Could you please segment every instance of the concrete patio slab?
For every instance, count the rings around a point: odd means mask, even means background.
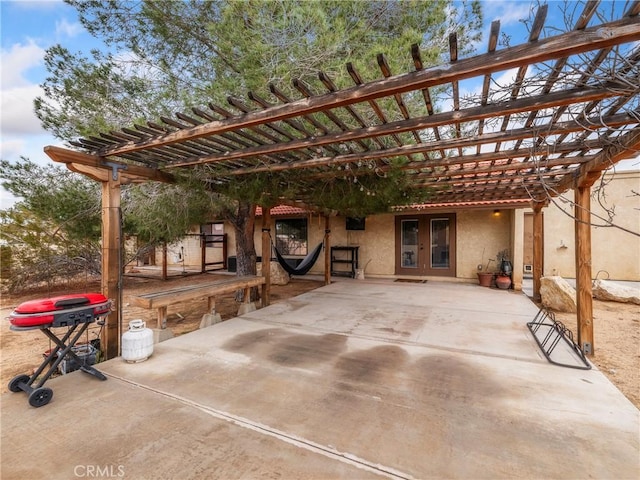
[[[24,394],[5,394],[2,398],[2,478],[73,478],[84,469],[109,466],[122,478],[371,478],[636,478],[640,475],[639,412],[597,369],[577,370],[548,364],[525,325],[538,311],[525,295],[468,285],[446,283],[406,284],[376,281],[346,281],[333,284],[261,310],[159,344],[150,360],[133,365],[116,358],[99,366],[110,378],[103,383],[77,372],[48,382],[55,393],[53,403],[38,409],[29,408]]]

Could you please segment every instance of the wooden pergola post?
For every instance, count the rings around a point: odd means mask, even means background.
[[[270,287],[271,283],[270,279],[271,251],[271,240],[270,236],[271,226],[271,219],[270,208],[263,206],[262,209],[262,274],[265,279],[265,282],[262,286],[262,306],[265,307],[270,304]]]
[[[112,301],[112,313],[107,317],[104,331],[101,335],[101,349],[105,358],[110,359],[118,356],[120,352],[120,338],[122,327],[121,311],[122,307],[122,258],[121,199],[121,184],[133,181],[155,181],[171,183],[175,180],[172,175],[149,168],[106,161],[104,157],[84,153],[53,146],[46,146],[43,151],[54,161],[64,163],[69,170],[82,174],[101,183],[102,221],[102,233],[101,286],[102,294]]]
[[[542,203],[536,203],[533,208],[533,275],[533,298],[536,302],[541,300],[540,288],[541,284],[541,278],[543,275],[544,270],[543,255],[544,257],[543,226]]]
[[[111,176],[107,181],[102,181],[102,271],[101,282],[102,294],[112,300],[113,310],[106,319],[106,323],[101,340],[101,348],[107,360],[118,356],[120,352],[121,310],[121,287],[120,281],[121,275],[121,241],[120,212],[121,188],[119,179],[114,180]]]
[[[162,267],[161,274],[162,280],[167,280],[168,278],[168,250],[166,242],[165,241],[162,245]]]
[[[575,240],[576,248],[575,252],[577,316],[577,336],[578,344],[585,355],[593,355],[595,351],[594,343],[593,322],[592,287],[591,252],[590,197],[590,182],[588,186],[579,186],[574,189],[575,203]]]
[[[201,268],[200,272],[202,273],[206,273],[206,234],[202,233],[200,234],[201,248]]]
[[[324,279],[325,285],[330,285],[331,281],[331,257],[330,246],[331,248],[330,239],[330,232],[331,234],[330,225],[330,216],[326,214],[325,219],[325,225],[324,244],[325,252],[324,259],[325,257],[324,274]]]

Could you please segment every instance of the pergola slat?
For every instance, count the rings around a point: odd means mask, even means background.
[[[289,169],[312,168],[327,165],[355,162],[362,160],[394,156],[399,156],[436,150],[444,146],[445,148],[472,147],[478,143],[489,144],[499,141],[503,142],[523,138],[531,138],[534,133],[528,127],[503,133],[501,132],[486,134],[480,137],[475,137],[435,142],[426,144],[397,147],[390,148],[384,151],[374,151],[361,154],[342,155],[337,157],[326,157],[301,161],[270,167],[256,167],[229,171],[230,175],[248,174],[266,171],[280,171]],[[583,127],[580,123],[574,121],[561,124],[557,124],[551,129],[544,129],[546,134],[551,135],[571,131],[580,131]],[[624,113],[610,120],[612,124],[635,122],[636,120]],[[413,164],[411,168],[421,168],[417,165]],[[452,159],[465,157],[448,157]]]
[[[116,147],[99,152],[102,155],[116,155],[133,150],[138,150],[224,132],[259,125],[266,121],[271,122],[369,100],[443,84],[519,66],[526,63],[537,63],[604,48],[614,45],[640,40],[640,23],[636,18],[628,17],[609,23],[605,26],[600,25],[527,44],[509,48],[490,55],[486,54],[458,61],[454,64],[443,67],[436,67],[395,76],[391,78],[371,82],[361,86],[347,88],[338,92],[307,98],[283,105],[279,105],[267,110],[253,112],[243,115],[176,132],[145,142],[127,142]]]
[[[285,143],[265,145],[242,150],[230,151],[217,157],[213,156],[195,159],[182,163],[175,163],[172,167],[181,167],[204,163],[250,157],[255,155],[297,150],[322,146],[336,143],[340,144],[373,136],[380,136],[436,126],[447,125],[461,118],[465,121],[471,121],[490,117],[498,113],[517,113],[530,110],[532,108],[546,108],[561,104],[584,102],[597,98],[603,98],[616,95],[609,89],[601,89],[583,88],[565,92],[556,92],[546,95],[526,98],[489,105],[470,108],[459,112],[446,112],[430,116],[400,121],[327,135],[310,139],[299,139]],[[463,153],[459,148],[460,156]]]
[[[570,32],[540,40],[548,8],[543,5],[537,12],[526,44],[499,49],[499,21],[492,22],[486,53],[469,58],[459,58],[456,34],[450,34],[448,65],[424,68],[418,45],[412,45],[410,53],[416,70],[395,76],[383,54],[376,56],[381,79],[365,82],[352,64],[345,65],[354,85],[340,90],[326,73],[318,72],[319,85],[327,91],[318,93],[302,80],[293,80],[292,85],[302,98],[292,98],[272,83],[265,87],[277,101],[265,99],[255,92],[247,93],[251,105],[231,96],[227,100],[236,113],[209,102],[208,109],[193,107],[190,113],[177,112],[174,117],[112,131],[71,143],[93,155],[119,159],[155,169],[200,168],[207,180],[227,183],[235,176],[296,171],[296,182],[312,187],[317,180],[344,175],[345,168],[353,178],[367,173],[369,166],[382,173],[401,168],[416,187],[460,183],[481,188],[472,194],[497,201],[512,190],[488,189],[496,181],[502,187],[513,187],[525,177],[551,180],[568,189],[578,175],[582,177],[606,167],[606,160],[630,157],[635,147],[626,132],[640,125],[637,100],[640,93],[637,77],[640,50],[632,44],[640,39],[639,1],[632,3],[621,19],[589,27],[597,12],[599,1],[588,1]],[[450,111],[435,112],[430,90],[450,89],[452,105]],[[459,82],[475,77],[481,84],[478,97],[460,98]],[[511,68],[518,68],[511,85],[494,84],[495,74]],[[408,105],[406,94],[421,95],[423,103]],[[546,69],[547,77],[540,78],[539,69]],[[572,65],[579,54],[581,65]]]
[[[411,48],[411,52],[414,64],[416,70],[421,70],[424,68],[423,63],[420,52],[419,46],[415,43]],[[434,115],[434,110],[433,105],[430,93],[428,88],[422,88],[421,91],[425,105],[428,115]],[[438,141],[441,139],[439,130],[437,126],[432,128],[434,135],[435,140]],[[439,150],[441,158],[444,158],[446,155],[444,150]]]

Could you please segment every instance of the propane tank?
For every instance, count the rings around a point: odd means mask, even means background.
[[[153,353],[154,341],[154,335],[152,330],[146,327],[145,322],[140,319],[129,322],[129,330],[122,335],[122,358],[129,363],[135,363],[144,361]]]

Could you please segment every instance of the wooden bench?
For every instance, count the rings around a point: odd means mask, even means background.
[[[250,288],[265,284],[265,278],[261,276],[243,276],[241,277],[234,277],[209,283],[190,286],[185,286],[159,292],[149,293],[131,298],[131,304],[135,306],[150,309],[157,309],[157,324],[159,329],[166,329],[167,311],[167,307],[177,303],[203,298],[207,298],[208,302],[208,311],[215,314],[215,297],[224,294],[234,292],[240,289],[244,289],[244,299],[245,303],[250,303]]]

